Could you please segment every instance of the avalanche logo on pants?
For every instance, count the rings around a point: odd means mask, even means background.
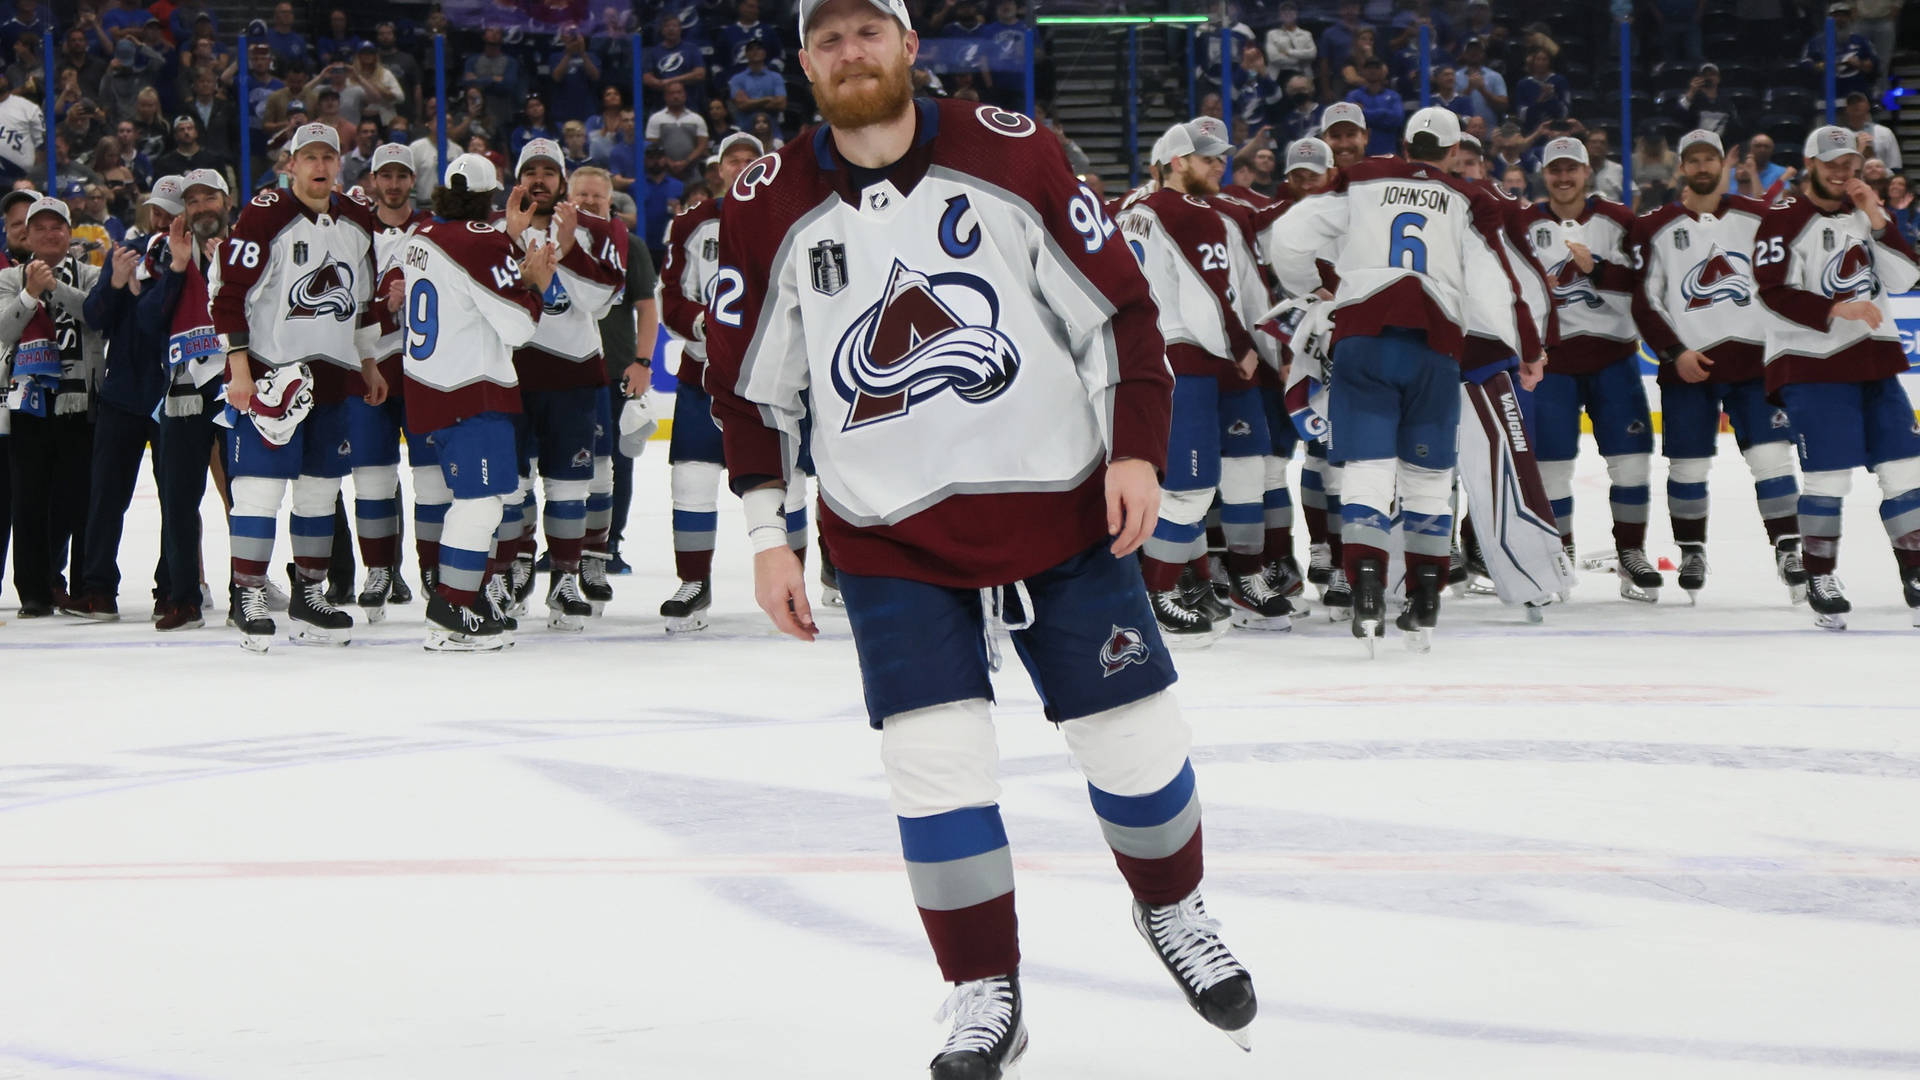
[[[882,300],[866,310],[849,328],[836,347],[832,370],[835,391],[851,406],[843,431],[906,415],[913,405],[950,389],[967,403],[981,404],[996,398],[1010,386],[1020,367],[1019,353],[1009,338],[994,327],[999,307],[996,294],[982,278],[959,272],[926,275],[894,261]],[[962,313],[976,317],[972,323]]]
[[[1145,664],[1151,655],[1139,630],[1132,628],[1123,628],[1113,625],[1109,638],[1100,651],[1099,660],[1104,670],[1104,677],[1111,677],[1132,664]]]

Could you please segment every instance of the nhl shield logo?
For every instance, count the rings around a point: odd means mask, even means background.
[[[292,246],[291,252],[293,261],[296,265],[305,265],[309,257],[309,245],[303,241],[297,241]]]
[[[1675,231],[1674,240],[1676,249],[1683,251],[1687,250],[1690,244],[1690,238],[1687,230],[1683,228]]]
[[[1099,661],[1103,669],[1103,678],[1111,677],[1131,665],[1148,663],[1150,651],[1139,631],[1133,628],[1123,628],[1113,624],[1109,637],[1100,650]]]
[[[1831,228],[1823,229],[1822,243],[1824,251],[1831,252],[1835,250],[1836,246],[1836,237],[1834,232]]]
[[[702,250],[704,260],[709,262],[717,261],[717,237],[709,237],[704,241]]]
[[[829,296],[837,294],[847,286],[848,274],[844,244],[828,240],[820,243],[809,249],[809,256],[812,284],[816,291]]]
[[[1534,231],[1534,247],[1542,249],[1546,248],[1550,245],[1552,238],[1552,231],[1544,225]]]

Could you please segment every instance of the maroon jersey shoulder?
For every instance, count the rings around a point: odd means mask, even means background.
[[[1203,199],[1170,189],[1161,189],[1139,203],[1154,212],[1171,234],[1182,240],[1199,237],[1211,239],[1224,232],[1224,224],[1217,209]]]
[[[682,244],[695,228],[711,220],[718,220],[725,199],[709,198],[690,208],[685,209],[674,216],[669,222],[669,246],[676,246]]]

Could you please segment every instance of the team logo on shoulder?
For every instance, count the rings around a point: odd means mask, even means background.
[[[848,275],[844,244],[828,240],[820,243],[809,249],[810,276],[813,288],[824,295],[835,295],[846,287]]]
[[[843,431],[904,416],[912,407],[949,390],[968,404],[985,404],[1002,394],[1013,382],[1021,365],[1018,349],[996,326],[1000,305],[996,293],[983,278],[955,271],[928,275],[894,261],[882,297],[859,316],[840,339],[831,365],[834,390],[850,406]]]
[[[1010,112],[990,104],[983,104],[977,108],[975,114],[984,126],[998,134],[1014,138],[1023,138],[1031,135],[1038,129],[1033,119],[1023,114]]]
[[[1109,637],[1100,650],[1099,661],[1103,669],[1103,677],[1111,677],[1133,664],[1146,664],[1150,657],[1150,651],[1138,629],[1113,626]]]
[[[357,313],[357,303],[352,290],[354,275],[352,268],[327,256],[313,269],[298,279],[289,290],[287,318],[318,318],[329,315],[339,321],[351,321]]]
[[[752,162],[740,173],[731,189],[731,197],[743,202],[751,200],[760,188],[769,186],[777,176],[781,167],[781,158],[775,154],[768,154]]]
[[[1748,306],[1752,300],[1753,286],[1749,270],[1750,262],[1744,255],[1723,251],[1716,246],[1705,259],[1695,264],[1682,279],[1681,290],[1689,311],[1702,309],[1724,300],[1729,300],[1739,306]]]
[[[1853,242],[1827,261],[1822,274],[1822,290],[1829,296],[1839,299],[1871,299],[1879,293],[1879,285],[1873,269],[1872,258],[1865,245]]]
[[[1587,277],[1569,257],[1552,266],[1548,273],[1556,306],[1569,306],[1577,303],[1591,308],[1603,307],[1603,299]]]

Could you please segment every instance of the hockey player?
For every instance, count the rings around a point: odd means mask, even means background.
[[[326,577],[334,529],[334,508],[349,465],[351,446],[345,402],[359,373],[369,405],[385,401],[387,387],[372,357],[379,328],[367,311],[374,278],[372,235],[377,228],[370,206],[334,189],[339,165],[338,134],[325,123],[301,125],[291,138],[290,186],[264,190],[242,210],[209,283],[213,322],[227,352],[230,435],[226,463],[232,495],[232,616],[248,649],[265,652],[275,631],[264,589],[280,506],[291,481],[292,595],[288,615],[296,625],[295,641],[345,645],[351,636],[353,618],[326,598]]]
[[[1409,644],[1419,649],[1438,619],[1439,591],[1448,577],[1452,528],[1450,500],[1460,417],[1460,363],[1465,328],[1497,328],[1531,368],[1542,358],[1537,329],[1503,252],[1501,209],[1489,196],[1443,171],[1460,134],[1457,115],[1437,107],[1416,112],[1407,125],[1406,159],[1371,158],[1343,171],[1329,195],[1307,200],[1276,222],[1268,254],[1285,291],[1305,297],[1321,285],[1315,254],[1332,249],[1340,281],[1333,309],[1330,461],[1344,466],[1343,516],[1344,568],[1354,587],[1354,633],[1371,643],[1383,628],[1387,538],[1397,509],[1405,532]]]
[[[1572,484],[1583,410],[1588,419],[1611,480],[1610,506],[1621,596],[1647,602],[1656,601],[1662,578],[1644,552],[1653,441],[1652,420],[1641,376],[1632,307],[1634,276],[1626,243],[1634,218],[1628,207],[1587,193],[1592,171],[1584,142],[1566,136],[1548,141],[1541,160],[1549,201],[1524,209],[1516,223],[1532,256],[1544,267],[1560,334],[1548,347],[1549,367],[1533,395],[1532,419],[1540,470],[1569,560],[1575,563]]]
[[[1748,464],[1779,576],[1796,600],[1804,597],[1806,577],[1801,561],[1792,434],[1786,413],[1768,401],[1764,377],[1764,346],[1771,317],[1756,299],[1753,278],[1754,236],[1767,209],[1761,200],[1725,193],[1725,157],[1718,134],[1700,129],[1680,138],[1681,198],[1639,218],[1632,233],[1634,264],[1641,268],[1634,305],[1637,329],[1660,362],[1658,380],[1662,402],[1663,452],[1669,460],[1667,491],[1673,535],[1682,552],[1678,580],[1690,597],[1704,586],[1707,570],[1708,473],[1714,456],[1722,411],[1730,418],[1738,446]]]
[[[1920,425],[1899,377],[1908,367],[1888,302],[1889,295],[1913,290],[1920,276],[1915,254],[1871,187],[1859,175],[1862,159],[1851,131],[1828,125],[1811,133],[1804,148],[1809,180],[1804,197],[1767,210],[1754,242],[1755,277],[1764,305],[1778,317],[1767,330],[1766,387],[1785,405],[1798,446],[1804,487],[1799,506],[1810,605],[1820,626],[1843,630],[1850,604],[1835,574],[1843,499],[1851,486],[1851,470],[1864,465],[1878,478],[1883,494],[1880,510],[1898,564],[1905,599],[1920,627]]]
[[[1163,484],[1160,518],[1144,549],[1141,566],[1161,632],[1171,646],[1210,644],[1228,626],[1191,601],[1179,586],[1183,570],[1197,562],[1205,567],[1204,522],[1217,490],[1222,498],[1222,520],[1229,530],[1252,528],[1251,535],[1229,536],[1230,618],[1241,626],[1290,630],[1290,604],[1274,590],[1262,572],[1264,459],[1272,450],[1255,378],[1260,357],[1238,301],[1246,280],[1236,282],[1234,255],[1247,246],[1241,229],[1207,201],[1215,195],[1227,142],[1190,122],[1172,128],[1161,143],[1164,187],[1124,210],[1116,223],[1141,262],[1157,305],[1159,326],[1175,378],[1168,472]]]
[[[536,246],[540,237],[552,239],[559,248],[559,269],[549,286],[544,315],[532,339],[514,353],[525,409],[523,430],[537,448],[545,499],[545,529],[552,571],[547,597],[550,629],[579,633],[594,610],[580,583],[587,501],[595,472],[596,427],[607,380],[597,323],[621,294],[625,279],[626,240],[622,230],[608,219],[583,214],[565,199],[565,153],[555,141],[535,138],[521,151],[515,170],[517,182],[535,198],[535,210],[522,246]],[[532,571],[530,538],[522,541],[514,566],[516,601],[527,587]],[[531,506],[531,472],[522,476],[521,506]],[[522,522],[523,536],[531,537],[533,522]]]
[[[743,496],[753,549],[757,600],[780,630],[808,641],[816,635],[800,563],[787,546],[783,490],[810,398],[825,532],[830,536],[917,905],[945,979],[951,1030],[930,1071],[935,1080],[1001,1077],[1026,1048],[1009,850],[999,811],[988,672],[994,664],[993,623],[1011,626],[1017,648],[1090,785],[1092,800],[1134,897],[1134,922],[1197,1010],[1244,1045],[1256,1008],[1250,977],[1223,945],[1200,897],[1201,839],[1187,728],[1170,691],[1174,673],[1132,554],[1155,522],[1172,383],[1144,277],[1093,193],[1075,182],[1060,150],[1030,118],[988,105],[913,99],[909,71],[918,47],[904,0],[801,0],[801,59],[826,123],[741,172],[721,212],[720,263],[708,309],[708,379],[733,485]]]
[[[518,488],[517,439],[513,417],[521,406],[512,351],[533,337],[558,260],[558,244],[537,238],[531,253],[521,247],[519,237],[533,235],[534,197],[524,186],[509,195],[502,231],[489,226],[493,193],[500,188],[494,166],[480,155],[464,154],[452,161],[433,197],[434,218],[408,234],[400,256],[404,305],[405,418],[410,438],[428,444],[452,501],[444,516],[434,592],[428,597],[426,649],[437,651],[496,651],[508,644],[509,621],[497,605],[482,602],[485,578],[505,571],[495,543],[505,501]]]
[[[386,289],[376,290],[373,315],[379,320],[380,337],[374,354],[390,393],[378,407],[351,396],[347,401],[357,536],[367,575],[357,600],[368,623],[382,621],[387,603],[405,604],[413,598],[400,573],[399,537],[400,505],[399,482],[400,436],[404,420],[403,385],[400,373],[403,336],[401,307]],[[390,283],[398,280],[400,255],[411,232],[433,219],[430,211],[414,208],[410,197],[415,183],[412,154],[406,145],[387,143],[374,149],[365,185],[371,194],[377,226],[373,239],[378,282]],[[415,537],[424,588],[431,590],[441,524],[451,497],[437,480],[441,472],[429,446],[408,440],[408,458],[414,475]]]

